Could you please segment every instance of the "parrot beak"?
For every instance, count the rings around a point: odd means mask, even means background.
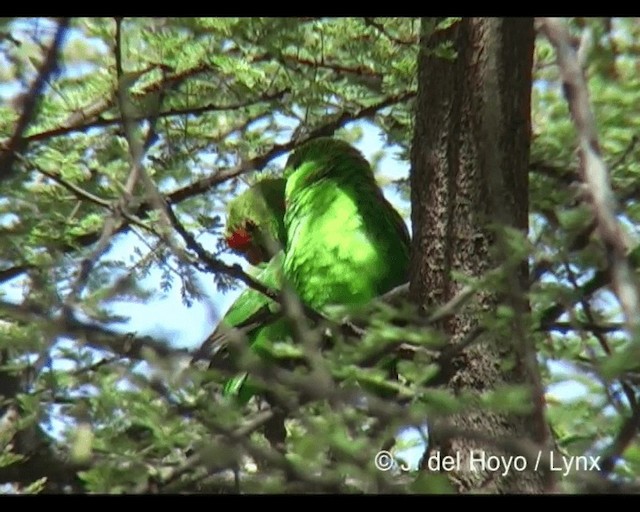
[[[265,252],[255,241],[250,233],[243,228],[242,228],[235,231],[228,236],[226,238],[227,243],[231,249],[239,253],[243,254],[250,263],[255,266],[268,260],[267,254]]]
[[[240,228],[226,236],[226,241],[228,245],[231,249],[236,250],[241,252],[245,252],[251,245],[252,238],[250,233],[244,229]]]
[[[265,257],[264,253],[259,246],[251,244],[245,254],[247,259],[251,264],[255,266],[266,261],[267,258]]]

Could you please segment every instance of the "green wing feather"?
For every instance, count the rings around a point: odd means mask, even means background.
[[[267,262],[250,269],[248,273],[258,281],[270,288],[280,289],[282,280],[282,264],[284,255],[281,249],[286,243],[284,224],[284,194],[285,180],[281,178],[260,180],[239,196],[230,201],[227,207],[227,223],[225,233],[227,238],[240,228],[250,230],[253,243],[274,256]],[[279,309],[279,304],[257,291],[247,287],[238,297],[230,307],[215,331],[203,345],[202,351],[214,354],[214,357],[224,357],[226,339],[236,329],[242,329],[246,336],[251,347],[259,353],[265,341],[277,339],[286,332],[282,321],[274,318]],[[246,372],[232,378],[224,385],[223,394],[236,397],[241,401],[247,401],[255,391],[254,386],[248,385]]]
[[[286,182],[285,197],[287,206],[284,223],[287,230],[287,241],[284,264],[284,275],[297,291],[303,301],[315,308],[321,308],[329,304],[363,304],[408,280],[410,237],[403,219],[382,194],[369,163],[357,150],[345,142],[330,138],[317,138],[303,145],[290,157],[285,172]]]
[[[276,316],[280,308],[278,304],[261,293],[251,288],[247,288],[236,299],[223,318],[216,332],[223,332],[231,328],[244,328],[249,345],[254,351],[267,359],[269,355],[261,349],[267,342],[285,338],[287,331],[284,321]],[[236,397],[240,403],[245,403],[257,392],[258,388],[247,381],[248,374],[244,372],[226,381],[223,390],[223,395]],[[280,289],[282,281],[282,264],[284,256],[282,251],[275,256],[255,274],[256,280],[273,289]]]
[[[329,304],[362,305],[409,280],[410,236],[402,217],[385,198],[376,182],[372,168],[362,154],[345,142],[330,138],[317,138],[303,145],[290,157],[285,170],[286,183],[285,198],[287,206],[284,223],[287,230],[287,243],[283,268],[285,280],[293,285],[303,302],[319,311]],[[374,393],[386,395],[388,391],[372,382],[360,381],[361,385]],[[387,373],[395,375],[395,359],[382,365]]]

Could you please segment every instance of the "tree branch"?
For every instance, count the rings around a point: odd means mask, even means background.
[[[629,334],[637,334],[640,329],[640,299],[633,269],[626,255],[628,250],[622,229],[616,217],[617,203],[609,182],[606,166],[601,156],[594,116],[590,104],[588,89],[576,52],[571,44],[571,37],[564,23],[558,19],[542,18],[539,23],[543,31],[556,51],[558,65],[563,82],[564,91],[574,123],[578,132],[582,179],[590,194],[591,206],[596,219],[598,232],[604,244],[609,261],[613,288],[623,310]]]
[[[418,39],[417,35],[413,40],[404,40],[389,34],[383,25],[375,21],[375,18],[365,17],[364,20],[365,25],[372,27],[378,32],[391,41],[399,45],[408,46],[414,46],[418,44]]]
[[[157,113],[155,117],[160,118],[175,117],[233,110],[249,107],[264,102],[268,102],[281,100],[289,92],[289,88],[283,90],[271,93],[267,93],[253,99],[228,105],[211,103],[203,106],[180,109],[171,109]],[[120,124],[122,120],[118,117],[106,119],[100,118],[85,123],[68,121],[64,126],[33,134],[25,138],[26,143],[40,141],[77,132],[83,132],[93,128],[106,127]],[[138,114],[131,116],[131,120],[136,122],[149,120],[151,115],[146,112],[143,116]],[[86,118],[78,116],[73,120],[85,121]]]
[[[0,157],[0,181],[9,177],[12,173],[12,169],[16,154],[22,153],[28,142],[23,138],[23,134],[33,117],[35,112],[36,104],[45,85],[49,77],[56,70],[59,51],[70,21],[70,18],[62,18],[58,23],[58,27],[48,52],[35,80],[32,84],[30,89],[24,98],[22,111],[13,133]]]
[[[52,315],[40,310],[33,306],[0,301],[0,311],[16,320],[27,323],[44,323],[48,328],[53,329],[56,335],[79,338],[88,345],[98,349],[111,351],[124,357],[139,360],[145,360],[145,351],[151,350],[161,357],[182,356],[188,356],[189,352],[185,349],[173,349],[169,344],[155,340],[149,336],[139,337],[134,334],[122,334],[98,325],[85,323],[78,320],[68,315]]]

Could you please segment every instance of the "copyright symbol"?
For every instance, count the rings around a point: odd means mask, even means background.
[[[383,450],[377,453],[374,458],[374,464],[377,469],[385,472],[390,470],[394,465],[394,458],[392,454],[388,451]]]

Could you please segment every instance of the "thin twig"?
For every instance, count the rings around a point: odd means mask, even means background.
[[[0,180],[8,178],[12,174],[12,169],[16,154],[22,153],[28,141],[23,138],[23,134],[34,117],[36,104],[40,97],[42,91],[50,75],[53,74],[57,66],[59,51],[70,22],[70,18],[63,18],[59,20],[57,29],[48,52],[35,80],[24,98],[22,111],[15,128],[12,136],[9,140],[0,158]]]
[[[236,110],[252,106],[260,103],[267,102],[277,101],[283,98],[290,91],[287,89],[275,92],[264,94],[259,97],[241,102],[231,104],[209,104],[197,107],[169,109],[156,114],[157,118],[178,117],[192,115],[198,115],[213,112]],[[121,119],[117,117],[106,119],[100,118],[88,122],[78,123],[66,123],[60,127],[45,131],[33,134],[25,138],[26,142],[40,141],[73,133],[86,131],[92,128],[105,127],[121,124]],[[131,117],[131,121],[142,121],[149,120],[151,116],[147,113],[141,114],[137,113]]]
[[[172,226],[184,241],[188,249],[194,252],[205,265],[208,272],[215,273],[223,273],[238,280],[276,302],[280,301],[278,292],[264,285],[243,271],[241,266],[236,264],[229,265],[213,257],[197,242],[195,238],[182,224],[178,219],[170,204],[166,204],[166,212]]]
[[[76,197],[81,200],[84,200],[95,204],[104,208],[110,208],[112,205],[111,201],[103,199],[91,193],[72,183],[67,181],[58,174],[46,170],[19,154],[18,153],[17,158],[26,164],[34,168],[38,172],[51,179],[72,193]]]
[[[382,24],[375,21],[374,18],[366,17],[364,19],[365,25],[369,26],[373,28],[385,37],[391,41],[399,45],[408,46],[415,46],[418,42],[418,37],[416,36],[411,40],[407,40],[396,37],[388,33],[388,32]]]
[[[591,332],[592,333],[609,333],[623,330],[627,327],[622,323],[618,323],[614,322],[606,323],[578,322],[570,321],[572,322],[550,322],[544,325],[544,327],[539,330],[550,331],[556,331],[561,333],[565,333],[578,330]]]
[[[578,302],[583,298],[588,298],[607,285],[609,280],[607,272],[602,270],[596,272],[591,279],[582,286],[580,288],[578,296],[572,300],[572,304]],[[540,317],[540,329],[544,329],[562,315],[570,305],[563,303],[556,303],[545,310]]]
[[[35,323],[40,323],[51,329],[59,336],[67,336],[81,339],[84,344],[100,349],[106,349],[125,357],[137,360],[144,360],[145,351],[150,350],[154,352],[160,357],[168,357],[175,356],[186,357],[190,353],[185,349],[174,349],[167,343],[156,340],[149,336],[139,337],[132,333],[122,334],[98,325],[86,323],[66,315],[52,315],[40,310],[34,306],[0,301],[0,311],[14,319],[30,324]]]
[[[633,389],[630,384],[620,378],[620,384],[625,395],[633,412],[638,406]],[[596,338],[602,349],[609,357],[613,353],[604,332],[595,330],[591,334]],[[596,320],[590,302],[585,298],[581,298],[580,302],[583,311],[589,323],[595,324]],[[566,261],[564,265],[570,282],[575,289],[579,288],[575,274],[568,263]],[[606,382],[602,382],[605,388],[609,393],[609,387]],[[615,397],[609,396],[611,402],[616,405]]]
[[[542,30],[556,50],[558,65],[563,82],[564,91],[574,123],[578,132],[582,179],[590,194],[590,201],[598,226],[598,232],[605,246],[610,264],[613,289],[622,307],[629,334],[636,334],[640,326],[640,298],[633,268],[627,257],[628,250],[622,228],[616,217],[617,203],[610,184],[606,166],[601,156],[594,116],[590,104],[588,89],[576,52],[573,48],[568,30],[562,21],[552,18],[541,18],[540,23]]]

